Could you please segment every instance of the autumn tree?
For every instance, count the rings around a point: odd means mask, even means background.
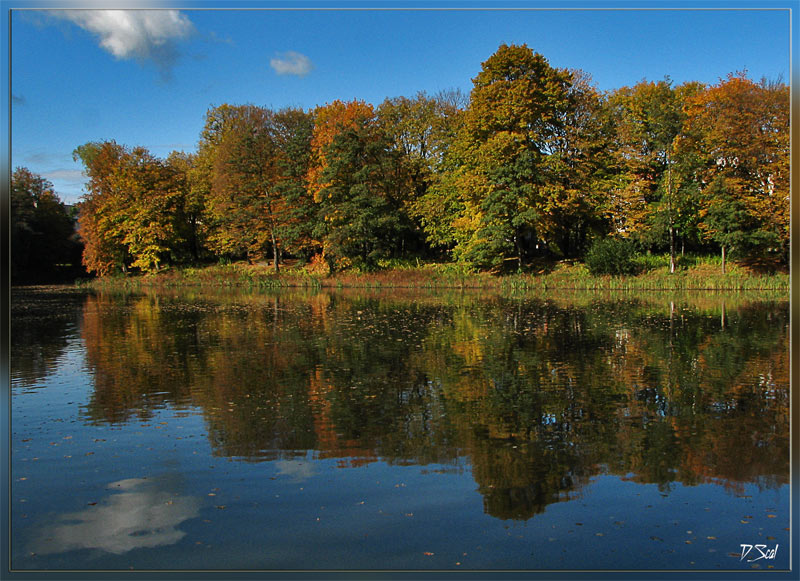
[[[448,90],[429,96],[423,92],[417,94],[414,98],[400,97],[385,100],[377,109],[378,121],[391,143],[393,149],[399,154],[396,178],[400,189],[404,190],[403,199],[404,212],[416,221],[419,234],[424,234],[429,242],[446,246],[451,241],[438,239],[437,229],[452,219],[451,212],[442,211],[443,193],[447,190],[439,181],[445,173],[446,157],[455,139],[463,110],[468,101],[466,96],[458,90]],[[422,240],[418,240],[416,245],[422,247]]]
[[[113,141],[90,142],[78,147],[73,153],[73,157],[84,164],[85,174],[89,179],[86,188],[86,193],[81,200],[79,213],[78,232],[84,244],[83,262],[87,269],[102,276],[109,274],[116,270],[126,270],[130,262],[129,252],[121,240],[124,236],[121,225],[123,218],[124,197],[115,184],[114,176],[126,153],[124,148]]]
[[[181,175],[177,169],[152,155],[143,147],[128,148],[107,140],[107,142],[91,142],[77,148],[73,155],[84,163],[89,181],[81,204],[79,220],[79,233],[85,244],[83,263],[90,270],[105,276],[118,269],[125,271],[130,267],[137,268],[145,272],[157,271],[179,241],[177,224],[180,214],[177,210],[184,192]]]
[[[179,262],[198,262],[204,254],[204,236],[203,221],[204,199],[198,188],[194,187],[192,176],[196,166],[197,155],[173,150],[164,162],[172,173],[181,192],[176,209],[177,238],[181,243],[173,249],[174,258]]]
[[[332,270],[350,264],[359,264],[370,268],[376,264],[377,259],[397,254],[407,231],[412,227],[403,211],[404,190],[396,178],[400,161],[398,152],[392,149],[390,141],[377,122],[373,108],[364,102],[354,101],[347,103],[336,101],[317,110],[312,146],[314,157],[308,177],[319,210],[314,234],[322,242],[323,254]]]
[[[482,66],[482,71],[474,78],[469,107],[464,115],[464,122],[455,145],[454,165],[450,179],[450,191],[459,195],[460,214],[453,222],[453,234],[457,242],[454,251],[459,259],[481,266],[498,267],[511,258],[522,268],[526,254],[537,245],[547,243],[546,187],[550,179],[547,157],[554,152],[554,141],[563,128],[562,112],[567,108],[571,74],[551,67],[545,58],[524,45],[502,45]]]
[[[443,156],[451,145],[456,132],[458,114],[466,103],[466,97],[457,90],[440,92],[432,97],[421,91],[414,98],[400,97],[385,100],[377,109],[378,122],[393,145],[402,156],[408,176],[408,185],[411,199],[415,200],[425,194],[433,175],[442,163]]]
[[[300,110],[288,109],[276,112],[266,108],[249,105],[239,106],[223,105],[209,111],[199,147],[195,184],[205,198],[206,214],[210,220],[209,247],[219,255],[258,257],[271,250],[274,269],[278,270],[283,248],[301,250],[311,246],[309,220],[313,206],[305,188],[304,180],[309,166],[310,139],[313,120],[310,115]]]
[[[213,214],[210,207],[211,203],[210,199],[214,177],[214,167],[220,143],[225,132],[233,123],[236,117],[236,108],[230,105],[224,104],[209,109],[205,116],[204,126],[201,131],[197,146],[197,151],[192,155],[191,164],[187,172],[187,177],[190,199],[201,208],[197,224],[198,237],[202,242],[201,251],[206,250],[212,255],[217,255],[216,245],[209,239],[215,234],[216,226]]]
[[[287,108],[276,112],[274,116],[276,142],[279,152],[278,167],[281,178],[277,184],[277,195],[282,199],[285,209],[279,233],[283,248],[295,255],[302,255],[307,259],[313,254],[315,246],[313,231],[316,208],[313,198],[307,186],[306,178],[311,162],[311,142],[314,126],[314,117],[312,113],[293,108]]]
[[[262,255],[268,244],[272,248],[274,269],[278,270],[279,247],[276,236],[276,229],[282,208],[273,186],[278,181],[277,153],[272,133],[270,114],[264,109],[246,106],[242,119],[243,123],[227,132],[223,137],[215,166],[215,174],[209,205],[218,227],[212,239],[220,252],[235,254],[244,251],[249,259]]]
[[[782,83],[754,82],[747,78],[745,73],[737,73],[696,95],[687,105],[686,131],[681,143],[682,149],[697,160],[697,181],[702,184],[701,226],[707,237],[719,245],[724,259],[727,251],[733,248],[746,256],[768,258],[786,263],[788,259],[789,229],[789,88]]]
[[[670,272],[674,272],[676,263],[676,229],[679,203],[677,195],[679,184],[674,170],[676,158],[673,144],[681,132],[684,120],[682,96],[689,92],[688,87],[680,92],[673,87],[670,78],[655,82],[643,81],[632,87],[625,87],[615,92],[609,99],[609,105],[614,109],[616,116],[617,142],[620,154],[624,160],[623,170],[627,175],[625,180],[636,194],[628,221],[637,237],[644,243],[660,243],[664,232],[667,238],[670,257]]]
[[[151,154],[144,148],[136,147],[131,150],[130,157],[121,168],[119,187],[124,189],[128,197],[129,203],[123,223],[124,233],[123,241],[133,259],[131,266],[146,272],[158,271],[162,262],[168,261],[172,251],[182,241],[179,237],[178,225],[182,215],[182,202],[184,195],[182,176],[175,168]]]
[[[552,132],[543,164],[544,183],[541,188],[543,209],[540,222],[541,237],[546,239],[550,250],[566,257],[579,257],[586,249],[588,239],[599,233],[604,233],[604,222],[602,208],[604,201],[604,180],[608,167],[608,137],[600,114],[601,97],[597,89],[592,85],[590,76],[582,70],[571,70],[566,96],[562,107],[556,110],[557,122],[552,125]]]

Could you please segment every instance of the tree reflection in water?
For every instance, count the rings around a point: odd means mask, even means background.
[[[160,406],[197,407],[204,413],[215,454],[247,461],[303,459],[310,450],[316,458],[336,458],[343,467],[375,462],[460,465],[467,456],[488,513],[502,519],[529,519],[553,502],[575,497],[592,476],[606,472],[669,490],[671,483],[695,484],[714,481],[737,491],[747,482],[772,489],[788,482],[789,309],[786,301],[751,302],[724,296],[628,298],[577,295],[571,298],[476,296],[465,293],[296,292],[276,294],[216,293],[93,294],[87,297],[80,326],[95,387],[85,414],[91,422],[111,424],[149,415]]]

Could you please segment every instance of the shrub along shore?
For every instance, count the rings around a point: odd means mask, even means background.
[[[475,271],[458,264],[387,261],[374,271],[350,270],[332,273],[300,264],[284,265],[277,274],[271,266],[265,263],[252,264],[244,262],[193,267],[172,268],[151,274],[101,277],[81,284],[100,289],[129,289],[161,287],[171,287],[310,288],[409,288],[413,289],[456,288],[504,291],[525,290],[642,290],[786,291],[790,290],[790,274],[781,272],[762,274],[740,265],[729,263],[723,275],[718,258],[683,257],[674,273],[669,273],[669,256],[640,256],[639,273],[626,275],[592,275],[584,263],[563,261],[532,266],[527,272],[502,274]]]

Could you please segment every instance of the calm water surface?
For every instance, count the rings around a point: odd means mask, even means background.
[[[789,301],[756,301],[733,295],[498,296],[463,292],[167,292],[125,295],[43,287],[12,290],[11,556],[13,569],[714,569],[789,568]],[[760,558],[756,548],[742,559],[742,545],[764,545],[774,558]]]

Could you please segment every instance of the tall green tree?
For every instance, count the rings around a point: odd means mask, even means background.
[[[315,250],[313,235],[316,206],[307,185],[306,178],[311,162],[311,142],[314,126],[314,118],[313,113],[294,108],[286,108],[275,113],[274,117],[277,146],[280,153],[278,163],[281,178],[277,184],[277,194],[283,201],[285,209],[279,231],[282,247],[294,255],[302,255],[308,260]]]
[[[522,269],[526,254],[532,247],[546,243],[547,213],[545,188],[550,178],[547,157],[555,151],[555,142],[563,127],[563,111],[567,109],[571,74],[551,67],[545,58],[524,45],[502,45],[482,66],[482,70],[474,79],[469,104],[456,145],[458,159],[453,182],[457,190],[461,190],[461,214],[454,223],[457,258],[484,267],[498,267],[510,258]]]
[[[348,264],[373,267],[379,258],[387,257],[398,254],[397,243],[403,239],[403,230],[409,227],[402,211],[402,199],[397,196],[392,178],[398,159],[373,118],[356,119],[352,126],[341,129],[325,149],[326,165],[319,177],[325,186],[320,190],[319,205],[319,217],[315,233],[324,245],[326,259],[333,270]]]

